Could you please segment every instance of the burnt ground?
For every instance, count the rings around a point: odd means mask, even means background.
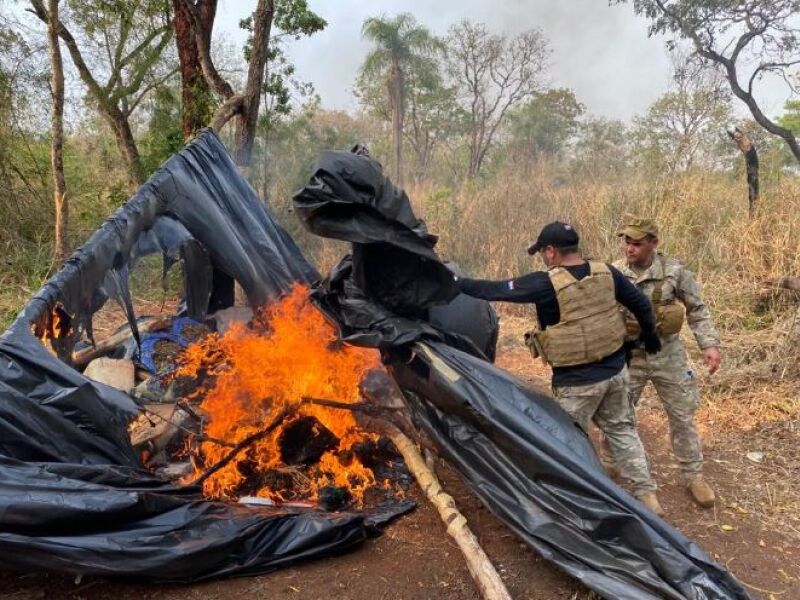
[[[670,521],[719,562],[729,568],[748,588],[754,597],[772,600],[800,598],[800,525],[796,511],[786,511],[800,478],[796,430],[792,424],[773,424],[745,435],[714,435],[706,446],[707,472],[719,495],[716,510],[700,510],[687,497],[670,456],[665,418],[650,397],[640,413],[641,433],[653,462],[653,471],[661,486],[660,495]],[[413,487],[410,494],[419,502],[418,510],[389,526],[383,536],[370,540],[347,555],[311,562],[263,576],[184,586],[145,584],[88,577],[77,583],[73,577],[40,573],[0,572],[0,599],[68,599],[162,600],[267,597],[279,600],[350,599],[354,600],[403,599],[475,599],[480,598],[455,543],[447,536],[437,513]],[[515,599],[590,600],[596,596],[535,554],[481,504],[450,468],[440,462],[436,467],[445,487],[453,496]],[[498,362],[536,386],[542,387],[541,370],[533,368],[525,352],[508,348]],[[767,450],[763,463],[748,461],[745,450]]]

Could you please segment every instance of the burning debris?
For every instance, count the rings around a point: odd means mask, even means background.
[[[371,370],[380,367],[377,352],[338,343],[335,331],[309,302],[306,288],[298,286],[279,302],[262,308],[248,326],[235,322],[223,335],[213,334],[188,347],[183,354],[175,377],[206,380],[191,397],[207,420],[202,431],[206,436],[238,444],[259,433],[283,410],[287,417],[272,431],[251,441],[222,467],[203,480],[203,491],[210,498],[235,499],[245,496],[265,497],[277,502],[308,500],[340,508],[352,501],[362,504],[366,490],[392,488],[387,477],[378,478],[370,464],[380,462],[378,458],[368,458],[365,444],[371,443],[375,449],[381,437],[360,427],[353,412],[309,402],[308,398],[335,398],[339,403],[357,405],[360,401],[359,382]],[[211,441],[203,441],[190,451],[197,467],[196,476],[225,459],[231,449]]]
[[[221,332],[186,318],[146,320],[135,359],[93,358],[85,372],[93,378],[127,392],[142,405],[142,414],[129,427],[132,443],[145,465],[158,475],[185,484],[199,484],[208,499],[253,502],[253,497],[268,501],[271,505],[293,503],[333,510],[376,504],[402,494],[412,480],[392,442],[377,433],[362,396],[370,381],[389,379],[382,370],[377,352],[340,343],[333,328],[308,300],[308,288],[297,286],[281,300],[254,313],[228,309],[207,319],[212,327],[223,324]],[[111,344],[100,345],[107,352],[117,352],[134,340],[117,331]],[[125,366],[125,381],[115,373]]]

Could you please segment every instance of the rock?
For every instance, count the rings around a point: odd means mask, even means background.
[[[167,389],[164,385],[162,380],[157,376],[152,376],[136,385],[131,391],[130,395],[141,404],[152,403],[160,403],[168,401],[166,398]],[[174,397],[171,402],[174,403]]]
[[[114,359],[102,357],[92,360],[88,365],[84,371],[85,376],[96,381],[126,392],[132,389],[135,383],[135,368],[132,361],[128,359]]]
[[[759,451],[754,451],[746,453],[746,458],[750,461],[756,463],[762,463],[765,457],[764,453]]]
[[[229,308],[220,310],[209,316],[206,322],[212,322],[212,329],[214,329],[219,333],[223,334],[230,328],[233,323],[241,323],[245,324],[251,321],[253,317],[253,311],[250,307],[244,306],[234,306]]]

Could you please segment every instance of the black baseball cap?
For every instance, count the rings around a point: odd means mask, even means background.
[[[531,255],[535,254],[545,247],[550,246],[558,248],[565,248],[577,246],[579,242],[579,237],[575,229],[571,225],[559,221],[555,221],[544,226],[538,236],[536,242],[529,247],[527,251]]]

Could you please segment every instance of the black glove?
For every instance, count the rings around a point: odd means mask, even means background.
[[[655,332],[643,332],[640,334],[639,341],[644,348],[647,354],[656,354],[661,351],[662,347],[660,339]]]

